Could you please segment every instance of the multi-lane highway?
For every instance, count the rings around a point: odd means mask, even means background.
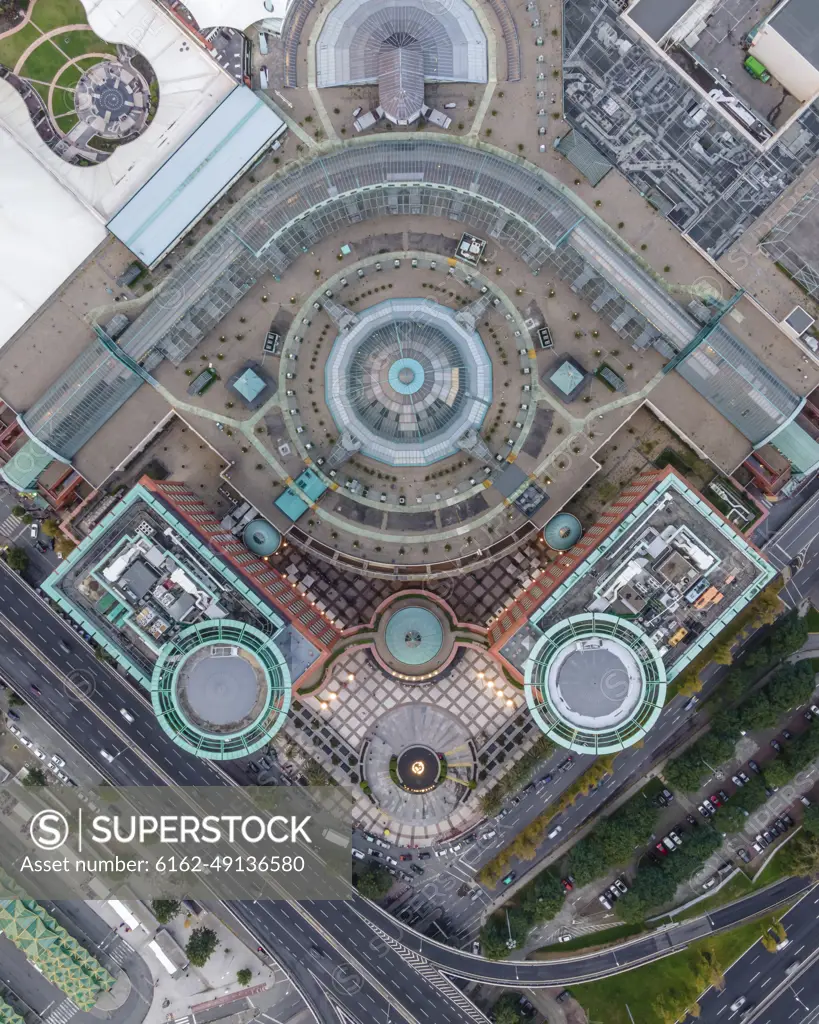
[[[724,989],[709,989],[700,1001],[702,1022],[722,1024],[734,1020],[747,1024],[751,1020],[766,1024],[800,1023],[812,1008],[819,1017],[819,937],[817,931],[817,914],[819,910],[819,890],[812,889],[781,919],[786,928],[788,943],[785,948],[773,953],[766,951],[759,940],[726,971]],[[746,1002],[735,1010],[730,1009],[743,996]]]
[[[489,962],[423,938],[368,902],[355,897],[346,902],[234,903],[230,907],[266,949],[282,961],[299,983],[319,989],[324,999],[317,1011],[321,1020],[336,1020],[333,1002],[355,1021],[389,1013],[415,1021],[462,1022],[485,1019],[441,973],[506,985],[550,986],[610,974],[667,953],[700,936],[725,927],[791,897],[806,883],[789,879],[734,906],[604,952],[545,962]],[[60,722],[60,732],[114,781],[157,785],[170,780],[190,785],[225,784],[225,777],[211,764],[186,755],[161,731],[139,693],[96,661],[74,633],[15,578],[0,570],[0,591],[4,605],[14,613],[15,625],[0,632],[0,648],[13,654],[7,661],[7,680],[48,719]],[[75,694],[55,670],[39,660],[40,654],[59,664],[91,697]],[[134,736],[116,722],[123,705],[135,715]],[[113,768],[98,759],[99,744],[117,752]],[[70,644],[71,654],[54,654],[61,639]],[[36,678],[39,695],[30,691],[30,679]]]

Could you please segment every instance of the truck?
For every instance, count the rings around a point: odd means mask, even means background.
[[[764,83],[769,81],[771,77],[770,73],[762,63],[758,59],[751,55],[749,55],[744,62],[743,66],[748,74]]]
[[[339,846],[348,847],[350,844],[350,838],[340,833],[329,828],[325,828],[322,832],[322,836],[329,842]]]

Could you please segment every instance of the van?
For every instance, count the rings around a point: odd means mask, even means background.
[[[133,714],[123,707],[121,710],[120,708],[120,713],[124,720],[129,724],[133,724],[135,720]]]
[[[562,830],[562,826],[557,825],[552,831],[548,833],[548,839],[555,839]]]
[[[786,969],[785,973],[786,977],[789,977],[799,969],[801,965],[801,960],[794,960]]]
[[[100,748],[100,754],[108,763],[113,763],[114,759],[114,756],[108,752],[105,748]]]

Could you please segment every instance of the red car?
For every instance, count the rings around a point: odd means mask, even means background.
[[[662,842],[655,843],[655,850],[662,856],[668,856],[668,851],[665,846]]]
[[[572,876],[569,876],[561,879],[561,884],[565,892],[567,893],[573,890],[574,886],[574,881]]]
[[[711,803],[716,807],[721,807],[721,802],[718,796],[715,794],[709,797]]]

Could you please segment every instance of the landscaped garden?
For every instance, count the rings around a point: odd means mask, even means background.
[[[85,10],[80,0],[34,0],[28,7],[26,20],[20,19],[19,27],[0,38],[0,63],[31,84],[43,100],[57,128],[65,134],[78,123],[74,101],[75,88],[83,72],[100,63],[117,58],[117,45],[100,39],[89,27]]]

